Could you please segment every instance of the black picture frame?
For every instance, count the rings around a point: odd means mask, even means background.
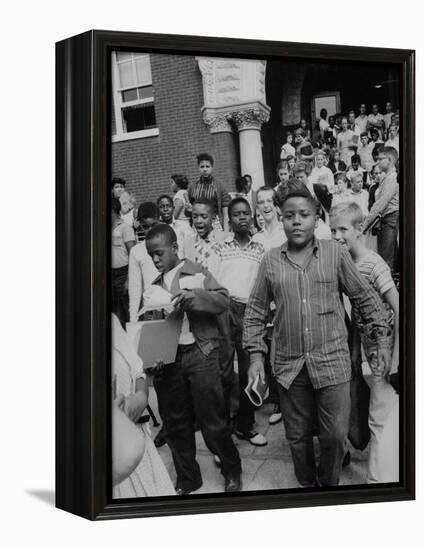
[[[103,31],[92,30],[56,44],[56,282],[56,507],[92,520],[326,505],[406,500],[415,499],[415,325],[415,256],[414,202],[415,156],[415,98],[414,51],[407,50],[203,37]],[[108,90],[110,73],[108,62],[111,50],[135,48],[153,52],[264,57],[268,59],[282,56],[297,59],[373,62],[398,64],[402,74],[402,180],[405,184],[402,192],[400,256],[403,268],[400,288],[401,334],[400,465],[400,482],[396,484],[334,487],[330,489],[247,492],[236,496],[220,494],[113,501],[110,497],[110,391],[110,320],[108,295],[109,235],[109,215],[110,137],[108,132],[110,101]]]

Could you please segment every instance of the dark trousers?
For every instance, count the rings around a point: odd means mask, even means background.
[[[235,420],[235,428],[239,431],[246,433],[250,432],[254,426],[255,418],[255,407],[249,399],[244,390],[248,383],[249,355],[242,347],[242,343],[243,321],[246,305],[242,303],[231,300],[229,314],[232,357],[236,351],[238,362],[239,398],[239,405]]]
[[[295,474],[300,485],[305,487],[314,486],[317,481],[322,486],[338,485],[346,448],[346,439],[349,427],[350,403],[350,383],[347,382],[318,389],[313,388],[305,365],[288,390],[279,384],[281,407],[286,432],[286,436],[289,443],[294,465]],[[314,426],[316,414],[319,426],[320,462],[317,471],[315,461],[313,444]]]
[[[129,320],[129,302],[128,293],[126,289],[126,283],[128,275],[128,265],[118,268],[112,268],[111,273],[112,301],[112,313],[115,313],[119,319],[122,326],[125,330],[125,325]]]
[[[393,276],[398,272],[398,255],[397,236],[399,224],[399,213],[397,210],[396,212],[389,214],[381,219],[380,228],[377,237],[377,247],[378,253],[390,267]]]
[[[226,419],[223,392],[219,370],[217,348],[206,357],[196,343],[188,346],[179,346],[175,364],[166,365],[160,379],[155,379],[154,383],[161,405],[161,411],[166,431],[166,440],[171,450],[177,475],[177,487],[189,489],[201,483],[202,479],[200,469],[196,459],[195,428],[195,418],[198,420],[202,434],[207,445],[213,454],[218,455],[221,461],[221,471],[223,475],[241,473],[241,463],[239,455],[231,436],[231,432]]]

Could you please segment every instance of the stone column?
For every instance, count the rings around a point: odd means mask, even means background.
[[[270,108],[258,102],[256,105],[245,106],[239,110],[232,112],[232,117],[238,129],[239,135],[240,149],[241,171],[242,175],[249,174],[252,176],[253,186],[253,190],[256,190],[265,184],[264,177],[264,171],[261,140],[261,128],[264,122],[269,121]]]

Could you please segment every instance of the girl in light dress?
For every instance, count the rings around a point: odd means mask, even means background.
[[[146,377],[141,359],[133,348],[117,317],[112,314],[112,371],[114,383],[113,418],[113,479],[115,483],[113,490],[113,499],[171,495],[175,495],[175,489],[165,466],[161,459],[150,435],[149,427],[146,423],[141,425],[134,423],[141,415],[147,404],[147,390]],[[143,456],[133,470],[136,454],[143,452]],[[126,441],[123,433],[127,434],[131,438]],[[138,438],[134,431],[135,427],[139,431]],[[127,419],[127,429],[122,429]],[[117,406],[120,410],[117,415]],[[126,419],[122,413],[127,414]],[[117,434],[116,429],[121,429]]]
[[[287,132],[286,135],[286,141],[284,145],[283,144],[281,148],[280,159],[282,160],[286,160],[288,156],[295,156],[296,151],[293,145],[293,136],[292,132]]]
[[[190,227],[190,214],[192,207],[189,199],[187,190],[189,183],[187,177],[183,175],[173,174],[171,177],[171,189],[174,194],[173,200],[174,208],[174,221],[177,227],[183,229]]]

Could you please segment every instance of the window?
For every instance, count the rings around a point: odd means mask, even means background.
[[[152,81],[150,59],[148,54],[132,52],[113,52],[112,56],[113,114],[113,130],[112,141],[120,141],[157,135],[159,131],[157,127],[154,103],[154,92]]]

